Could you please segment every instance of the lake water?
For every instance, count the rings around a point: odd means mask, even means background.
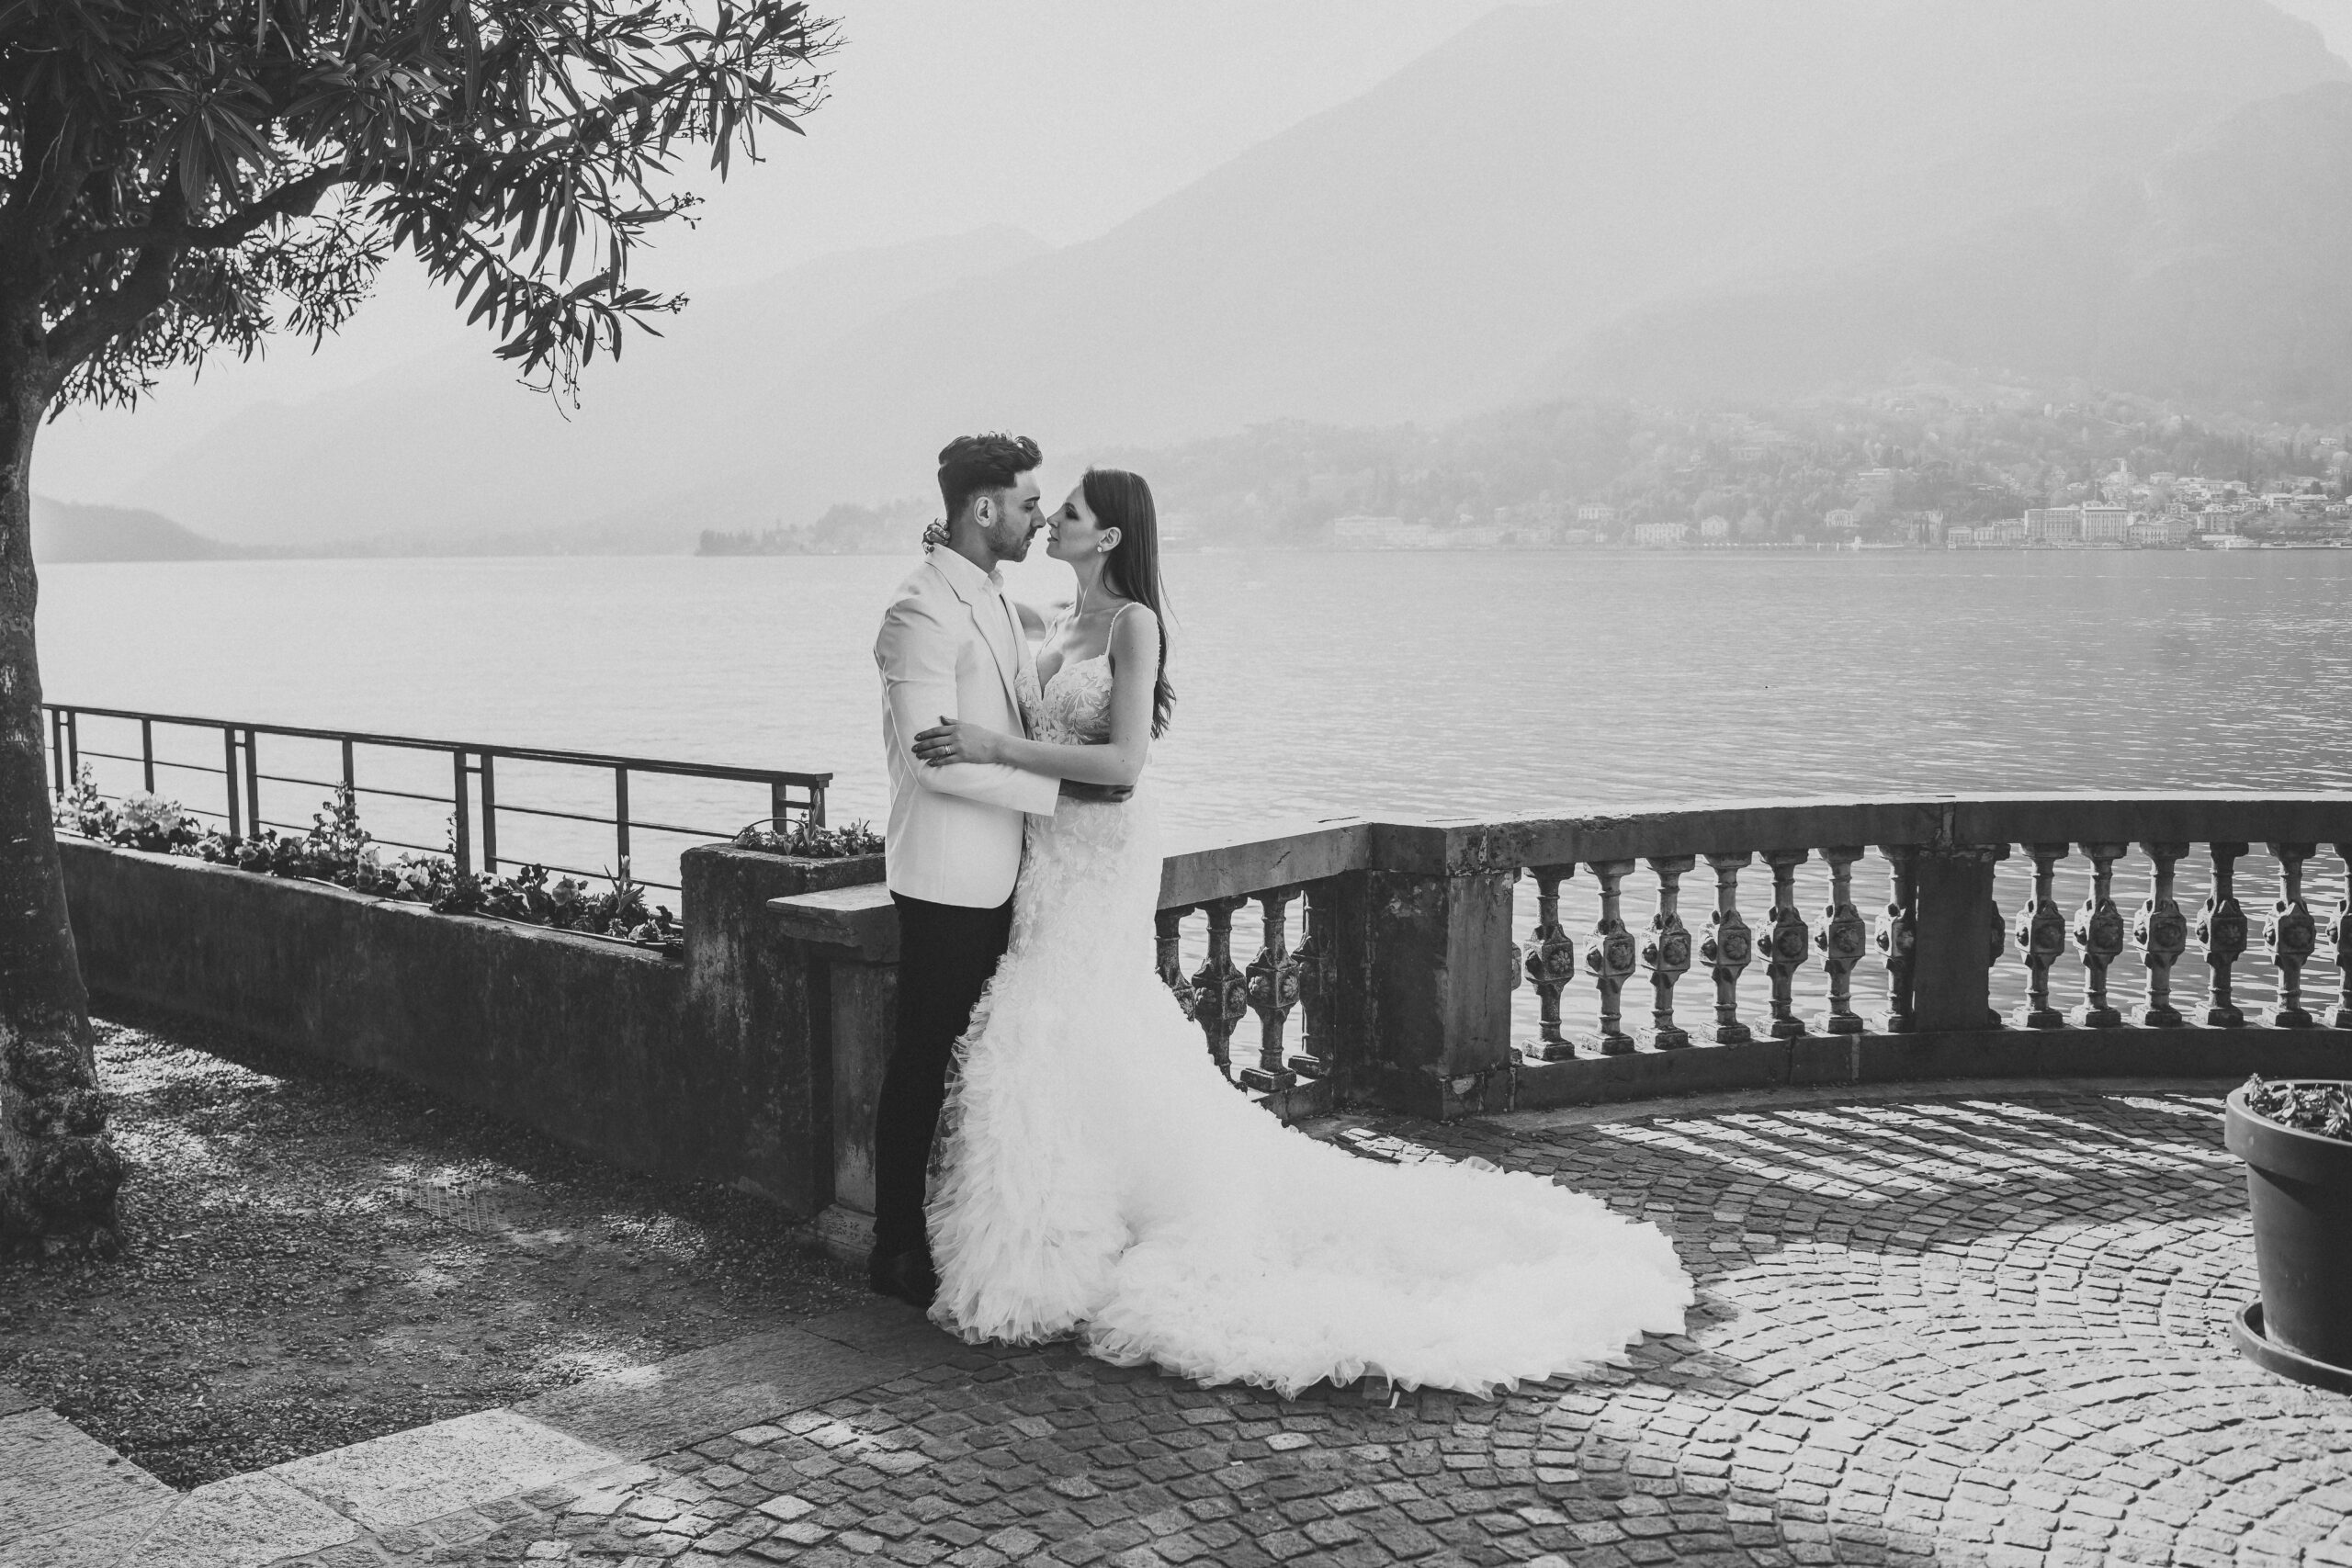
[[[1510,812],[1673,798],[2082,789],[2352,789],[2352,551],[2226,552],[1215,554],[1171,557],[1177,725],[1154,755],[1154,777],[1179,842],[1302,816]],[[870,644],[880,608],[910,558],[582,558],[49,567],[38,629],[52,699],[254,720],[832,772],[834,820],[880,817],[885,803]],[[640,781],[635,811],[698,826],[764,816],[753,792],[683,789],[670,801]],[[610,846],[562,840],[560,826],[501,823],[503,854],[608,863]],[[1013,570],[1015,591],[1040,603],[1058,595],[1067,573],[1041,556]],[[320,790],[271,784],[269,816],[305,822]],[[218,737],[187,745],[187,761],[218,763]],[[188,800],[219,787],[181,774]],[[416,780],[447,788],[446,761]],[[322,756],[288,771],[328,777]]]

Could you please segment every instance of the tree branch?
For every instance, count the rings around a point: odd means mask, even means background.
[[[142,248],[129,277],[109,293],[94,298],[47,333],[44,346],[52,384],[50,396],[84,360],[101,350],[109,340],[134,328],[170,298],[173,275],[186,247],[165,243]],[[159,195],[158,203],[167,220],[180,216],[181,198],[175,185]],[[169,221],[160,226],[167,230],[186,227],[184,223]]]
[[[162,246],[143,250],[130,277],[110,293],[89,302],[49,332],[45,346],[53,378],[62,384],[64,377],[110,339],[134,328],[170,299],[172,276],[182,252],[178,247]]]
[[[49,259],[50,275],[100,254],[120,250],[211,249],[236,244],[277,218],[310,215],[324,192],[354,176],[347,169],[319,169],[280,186],[232,216],[211,225],[156,224],[96,231],[75,237],[55,247]]]

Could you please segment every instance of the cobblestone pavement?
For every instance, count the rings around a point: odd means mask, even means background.
[[[620,1471],[302,1560],[336,1568],[384,1562],[797,1564],[1211,1563],[1738,1564],[1953,1562],[2352,1565],[2352,1401],[2270,1379],[2229,1348],[2226,1315],[2255,1292],[2238,1168],[2221,1146],[2216,1100],[2155,1093],[1846,1103],[1570,1125],[1534,1115],[1433,1128],[1393,1123],[1389,1155],[1479,1156],[1555,1177],[1668,1228],[1702,1287],[1688,1336],[1647,1342],[1598,1378],[1527,1387],[1499,1401],[1361,1386],[1290,1400],[1102,1366],[1062,1347],[964,1352],[922,1374]]]

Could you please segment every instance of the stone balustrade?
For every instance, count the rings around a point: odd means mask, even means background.
[[[1158,968],[1221,1070],[1286,1119],[1356,1103],[1434,1117],[1792,1083],[2042,1076],[2352,1076],[2352,910],[2345,896],[2352,795],[2189,795],[1978,797],[1704,804],[1470,821],[1322,820],[1168,856],[1153,940]],[[811,974],[812,1024],[831,1062],[837,1215],[865,1209],[871,1182],[866,1137],[892,1026],[898,926],[886,892],[869,886],[775,900],[770,915]],[[2316,865],[2337,893],[2324,919],[2310,906]],[[2332,1003],[2307,1000],[2320,964],[2336,968]],[[2240,888],[2256,845],[2268,867],[2260,892]],[[2240,898],[2264,906],[2259,927]]]
[[[1781,1083],[1966,1077],[2352,1073],[2352,915],[2341,893],[2352,835],[2352,795],[2188,795],[1921,798],[1704,804],[1470,821],[1327,820],[1169,856],[1154,940],[1158,967],[1221,1069],[1286,1118],[1356,1102],[1431,1116]],[[896,918],[880,888],[849,888],[773,904],[784,934],[831,964],[837,1142],[861,1140],[887,1047]],[[2339,892],[2325,919],[2310,908],[2316,866]],[[2333,1003],[2310,1003],[2318,964],[2335,967]],[[2267,867],[2259,893],[2239,887],[2256,845]],[[2181,902],[2184,878],[2206,891],[2193,908]],[[851,1190],[862,1180],[854,1149],[843,1167]],[[2265,906],[2258,930],[2240,898]]]

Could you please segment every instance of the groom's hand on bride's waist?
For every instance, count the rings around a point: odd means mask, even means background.
[[[1074,800],[1105,803],[1123,803],[1134,794],[1133,786],[1098,784],[1066,779],[1061,782],[1060,794],[1063,797]]]

